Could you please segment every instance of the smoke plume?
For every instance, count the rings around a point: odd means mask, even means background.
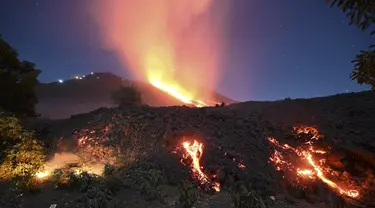
[[[223,49],[223,28],[226,11],[225,4],[226,0],[219,1],[207,0],[110,0],[106,1],[94,0],[90,11],[98,24],[104,48],[114,52],[126,68],[131,70],[134,76],[147,81],[157,87],[163,88],[167,91],[175,91],[178,96],[190,99],[208,100],[210,95],[202,91],[201,86],[214,89],[220,74],[218,68],[221,53]]]

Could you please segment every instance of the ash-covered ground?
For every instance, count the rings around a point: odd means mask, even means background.
[[[46,187],[40,192],[32,194],[25,194],[20,202],[25,207],[47,207],[54,203],[59,207],[158,207],[180,207],[191,199],[196,199],[195,207],[358,207],[375,207],[375,193],[372,189],[375,185],[375,92],[361,92],[321,98],[277,101],[273,102],[245,102],[223,107],[197,108],[181,107],[136,107],[107,109],[103,108],[87,114],[77,115],[65,120],[47,121],[38,121],[32,128],[36,129],[46,146],[50,148],[51,152],[74,153],[85,162],[94,162],[98,164],[110,163],[119,167],[115,178],[105,182],[106,190],[114,188],[103,202],[92,201],[103,196],[89,189],[79,191],[75,190]],[[281,171],[276,170],[276,165],[269,160],[276,147],[268,141],[266,137],[275,137],[280,143],[297,144],[299,138],[293,131],[293,127],[301,125],[315,126],[325,138],[322,144],[331,151],[327,164],[340,173],[336,178],[340,178],[343,172],[350,175],[350,179],[362,188],[359,191],[360,197],[356,199],[347,198],[317,178],[301,185],[295,183],[295,179]],[[203,153],[200,162],[203,171],[211,181],[220,183],[220,192],[206,189],[208,185],[199,186],[200,190],[195,186],[200,183],[192,175],[191,167],[181,162],[182,154],[180,150],[184,141],[194,141],[203,142]],[[181,181],[190,180],[194,191],[180,186]]]

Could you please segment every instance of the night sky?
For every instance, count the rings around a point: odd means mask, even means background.
[[[237,100],[274,100],[289,97],[293,98],[302,97],[314,97],[354,91],[368,90],[369,86],[360,86],[355,81],[351,81],[349,75],[352,69],[351,61],[360,50],[364,49],[374,43],[374,38],[370,37],[369,32],[363,32],[354,26],[350,26],[345,14],[336,8],[331,8],[322,0],[260,0],[256,1],[242,0],[232,0],[230,19],[226,39],[227,46],[222,66],[222,78],[217,91]],[[5,40],[18,50],[20,58],[34,62],[42,72],[38,79],[43,82],[51,82],[60,79],[68,79],[78,75],[102,71],[109,71],[125,77],[130,77],[130,73],[121,65],[112,52],[102,49],[99,42],[98,28],[86,10],[90,0],[42,0],[38,1],[24,0],[4,0],[0,8],[0,32]]]

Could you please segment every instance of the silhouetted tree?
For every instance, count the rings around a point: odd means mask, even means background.
[[[35,105],[37,102],[37,98],[34,89],[38,82],[37,78],[40,73],[40,70],[36,69],[34,63],[26,61],[20,61],[18,58],[18,52],[0,37],[0,102],[0,106],[5,110],[13,113],[18,116],[35,116]]]
[[[122,85],[119,89],[111,93],[111,97],[114,102],[115,103],[119,106],[121,107],[135,105],[141,105],[142,101],[141,95],[135,85],[127,85],[129,86]]]
[[[374,25],[375,21],[375,0],[326,0],[326,2],[331,4],[331,7],[336,6],[342,9],[343,12],[347,14],[350,19],[350,24],[355,24],[356,26],[364,31]],[[357,83],[362,84],[368,84],[372,86],[372,90],[375,90],[375,46],[370,46],[367,50],[363,50],[357,55],[355,60],[351,61],[354,63],[354,67],[353,71],[351,75],[352,80],[357,80]],[[371,35],[375,35],[375,30],[371,31]]]

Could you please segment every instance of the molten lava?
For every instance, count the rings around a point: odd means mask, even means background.
[[[174,84],[170,83],[169,84],[165,84],[159,80],[152,77],[149,80],[151,84],[155,87],[156,87],[174,97],[178,99],[184,103],[187,104],[193,105],[197,107],[204,107],[209,105],[204,102],[199,100],[195,100],[192,95],[191,95],[185,90],[181,88],[178,84]]]
[[[208,176],[202,171],[202,168],[200,164],[200,159],[203,153],[203,144],[196,141],[192,144],[189,142],[183,142],[183,144],[182,145],[185,151],[185,155],[184,153],[183,158],[184,159],[190,158],[192,161],[191,166],[193,174],[194,174],[193,177],[199,180],[201,184],[207,184],[212,185],[212,187],[215,191],[219,192],[220,190],[220,184],[216,182],[212,183]]]
[[[287,144],[281,145],[276,139],[272,137],[266,138],[273,144],[283,151],[283,152],[275,150],[270,159],[275,165],[277,170],[281,170],[285,171],[287,170],[296,172],[297,176],[305,178],[314,179],[318,178],[319,179],[330,187],[335,191],[343,195],[353,198],[359,198],[359,191],[355,188],[348,188],[352,186],[347,182],[340,181],[340,185],[331,178],[335,175],[333,170],[326,165],[324,159],[319,160],[314,158],[314,156],[326,154],[329,151],[320,149],[315,147],[315,141],[322,139],[323,137],[316,128],[307,126],[298,126],[293,128],[297,135],[304,134],[308,134],[312,135],[308,141],[304,142],[300,147],[294,148]],[[302,163],[303,164],[293,164],[294,162],[286,160],[285,157],[287,151],[290,151],[297,155]],[[297,168],[294,166],[298,166]]]

